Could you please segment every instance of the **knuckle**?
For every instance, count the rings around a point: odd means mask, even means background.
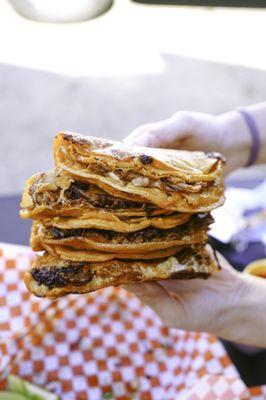
[[[174,115],[175,118],[187,120],[191,120],[192,118],[192,114],[194,113],[189,111],[183,110],[176,112]]]
[[[179,122],[185,129],[192,130],[196,129],[198,122],[197,113],[189,111],[177,111],[179,112],[175,113],[173,117],[174,117],[175,121]]]

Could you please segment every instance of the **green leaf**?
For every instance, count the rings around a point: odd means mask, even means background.
[[[23,396],[19,394],[8,391],[0,391],[0,400],[26,400],[26,397]]]
[[[9,375],[8,378],[9,389],[13,392],[17,393],[24,396],[27,400],[59,400],[59,397],[56,395],[38,387],[38,386],[32,384],[26,381],[21,378],[14,375]]]
[[[111,392],[107,392],[103,394],[103,398],[104,400],[108,400],[113,399],[113,394]]]

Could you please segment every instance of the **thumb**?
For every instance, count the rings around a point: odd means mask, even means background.
[[[185,112],[178,112],[169,118],[156,122],[143,125],[137,128],[124,139],[124,142],[128,144],[133,145],[152,147],[173,148],[186,148],[186,144],[195,129],[195,124],[190,114]]]
[[[171,143],[178,133],[176,130],[176,124],[173,123],[172,119],[169,118],[158,122],[146,124],[141,126],[137,128],[133,131],[123,140],[126,144],[133,145],[148,147],[168,147]]]

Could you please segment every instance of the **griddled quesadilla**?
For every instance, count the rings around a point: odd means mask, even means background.
[[[170,229],[162,229],[150,227],[132,233],[123,233],[111,230],[91,229],[60,229],[45,225],[40,222],[35,221],[32,228],[30,242],[32,248],[36,251],[44,250],[43,244],[52,247],[56,245],[67,246],[71,248],[90,251],[95,250],[112,253],[117,252],[125,253],[148,252],[169,248],[174,246],[189,245],[206,242],[209,225],[213,222],[213,218],[207,214],[202,215],[194,214],[187,223]]]
[[[46,173],[39,173],[34,175],[27,181],[21,204],[21,218],[42,218],[46,216],[55,216],[84,217],[93,215],[93,211],[96,214],[100,210],[125,217],[136,216],[152,216],[172,213],[170,211],[161,209],[144,201],[134,201],[123,198],[123,193],[119,193],[122,197],[114,197],[93,184],[75,180],[69,175],[55,169]]]
[[[218,153],[193,152],[150,148],[130,147],[120,142],[78,135],[62,132],[56,138],[54,144],[54,157],[56,167],[61,169],[77,179],[93,183],[107,192],[118,197],[125,194],[130,195],[130,199],[138,201],[144,200],[156,205],[160,208],[175,211],[195,213],[210,211],[223,203],[223,194],[222,173],[224,160]]]
[[[113,260],[105,262],[75,262],[64,260],[46,253],[42,256],[38,256],[30,272],[26,272],[25,281],[28,289],[37,296],[55,298],[69,293],[78,294],[91,292],[109,286],[115,286],[135,282],[139,282],[169,279],[179,279],[206,278],[213,272],[218,270],[217,264],[212,259],[204,248],[185,249],[171,257],[153,260]]]
[[[172,212],[168,210],[160,209],[154,205],[144,202],[137,202],[115,197],[105,192],[93,184],[86,184],[74,181],[69,175],[65,175],[57,169],[48,173],[36,174],[28,180],[22,198],[20,214],[22,218],[30,218],[41,220],[46,224],[63,229],[93,228],[114,230],[120,232],[133,232],[150,226],[160,228],[171,228],[182,224],[189,220],[191,214],[187,213]]]

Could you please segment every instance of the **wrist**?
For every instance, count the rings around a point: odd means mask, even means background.
[[[222,154],[226,157],[227,162],[225,170],[226,174],[227,174],[237,169],[245,167],[249,159],[252,143],[251,135],[250,134],[249,129],[242,115],[237,111],[233,111],[223,114],[218,117],[221,131],[221,149]]]
[[[262,104],[258,104],[251,106],[245,108],[248,113],[251,114],[254,121],[258,130],[260,146],[256,161],[255,163],[258,164],[264,164],[266,161],[265,154],[266,156],[266,103],[260,103]]]

